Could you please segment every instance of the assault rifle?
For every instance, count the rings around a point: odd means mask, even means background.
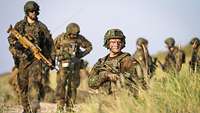
[[[21,35],[17,30],[12,27],[12,25],[10,25],[9,30],[8,28],[7,33],[9,33],[15,36],[15,37],[23,47],[30,50],[33,54],[35,58],[41,61],[51,68],[52,69],[56,69],[50,61],[41,53],[41,49],[37,46],[35,46],[32,42],[27,39],[27,37]]]
[[[115,68],[110,66],[111,65],[104,64],[103,67],[99,65],[99,66],[96,67],[96,69],[98,69],[100,71],[105,71],[118,75],[117,80],[117,81],[112,82],[116,85],[118,86],[116,87],[120,87],[119,88],[124,86],[125,80],[125,79],[130,81],[134,81],[134,82],[136,81],[132,80],[131,75],[130,73],[124,73],[124,74],[119,71],[119,70]]]

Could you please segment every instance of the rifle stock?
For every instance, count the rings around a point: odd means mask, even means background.
[[[51,68],[52,69],[56,69],[50,61],[41,53],[41,49],[37,46],[36,46],[31,42],[24,36],[23,36],[16,30],[11,26],[13,25],[10,25],[9,30],[8,28],[7,33],[9,33],[13,35],[14,35],[14,37],[18,40],[20,44],[22,44],[23,47],[27,49],[30,49],[36,59],[41,61]]]

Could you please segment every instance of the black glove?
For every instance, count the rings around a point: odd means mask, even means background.
[[[15,46],[16,49],[22,49],[24,47],[17,41],[14,46]]]

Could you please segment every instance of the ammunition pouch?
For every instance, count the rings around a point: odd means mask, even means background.
[[[75,66],[80,66],[81,62],[81,60],[75,57],[74,58],[62,60],[60,62],[60,67],[63,68],[70,68],[68,69],[73,70],[77,67]]]
[[[59,61],[67,59],[70,59],[71,57],[69,53],[63,53],[59,55],[58,54],[58,59]]]
[[[61,67],[64,68],[69,68],[71,64],[70,65],[70,60],[62,60],[60,63]]]

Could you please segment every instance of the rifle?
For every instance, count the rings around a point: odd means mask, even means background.
[[[131,79],[131,74],[127,73],[124,74],[122,73],[117,69],[112,67],[112,66],[105,64],[104,63],[103,67],[100,65],[95,68],[99,70],[97,71],[105,71],[118,75],[118,77],[117,81],[113,82],[118,88],[120,88],[124,86],[125,84],[125,79],[130,81],[134,82],[136,81]]]
[[[30,50],[33,54],[36,59],[42,61],[44,63],[52,69],[56,69],[50,61],[41,53],[41,49],[37,46],[36,46],[24,36],[21,35],[17,30],[12,27],[12,26],[11,24],[7,31],[7,33],[9,33],[15,36],[15,37],[23,47]]]
[[[95,67],[99,70],[97,71],[107,71],[114,74],[120,75],[119,71],[117,69],[113,68],[110,66],[106,64],[104,64],[103,67],[100,65],[99,65]]]

